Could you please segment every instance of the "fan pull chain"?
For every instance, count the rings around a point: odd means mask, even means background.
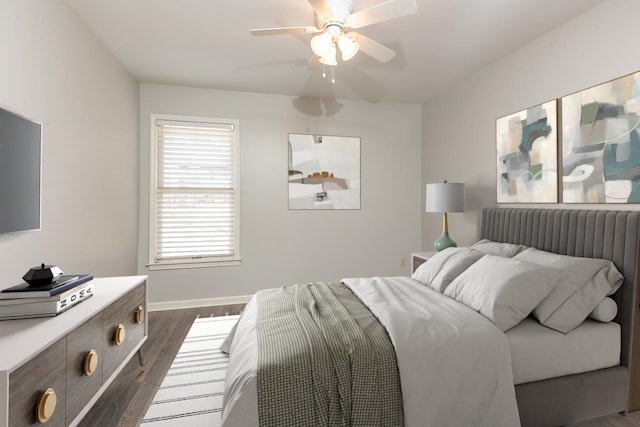
[[[335,84],[335,66],[331,66],[330,70],[331,72],[331,83],[334,84]],[[323,78],[327,78],[326,68],[327,68],[325,64],[323,64],[323,68],[322,75]]]

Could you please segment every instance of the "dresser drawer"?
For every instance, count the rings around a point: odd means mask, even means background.
[[[9,427],[21,427],[42,424],[36,419],[39,402],[47,406],[45,413],[50,413],[53,405],[55,409],[46,423],[47,427],[64,427],[66,423],[65,413],[66,391],[65,385],[66,381],[66,338],[62,338],[47,348],[9,375]],[[47,400],[41,398],[48,389],[52,389],[55,393],[56,404],[52,405],[52,395],[48,396]]]
[[[66,394],[67,398],[66,411],[68,421],[74,420],[84,407],[101,387],[103,382],[102,371],[102,313],[94,316],[69,334],[67,338],[67,359]]]
[[[145,335],[145,317],[139,318],[137,314],[140,306],[144,317],[146,312],[146,298],[144,285],[140,285],[134,289],[107,308],[103,313],[103,366],[103,378],[108,378],[126,358]]]

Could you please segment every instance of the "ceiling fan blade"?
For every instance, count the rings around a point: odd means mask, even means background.
[[[392,50],[375,41],[374,40],[355,32],[349,32],[348,34],[353,37],[355,37],[355,41],[359,42],[360,50],[365,53],[377,60],[383,63],[387,63],[389,61],[394,57],[396,53]]]
[[[333,14],[326,1],[327,0],[307,0],[313,8],[317,15],[324,21],[329,21]]]
[[[312,26],[307,26],[305,27],[279,27],[273,28],[253,29],[249,30],[253,36],[276,35],[285,34],[306,33],[310,34],[322,31]]]
[[[385,2],[362,10],[354,13],[347,18],[346,25],[351,28],[361,28],[366,26],[412,14],[417,11],[417,5],[415,0],[389,0]]]

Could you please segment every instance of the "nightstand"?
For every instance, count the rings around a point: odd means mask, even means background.
[[[411,272],[413,273],[421,264],[425,262],[431,257],[437,253],[432,251],[433,252],[420,252],[412,253],[411,256]]]

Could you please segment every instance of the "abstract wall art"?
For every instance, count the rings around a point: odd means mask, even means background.
[[[639,72],[563,97],[561,106],[562,116],[562,194],[564,203],[640,203],[640,135],[638,129],[640,122],[640,72]]]
[[[496,120],[497,182],[497,203],[554,203],[558,201],[557,168],[557,101],[553,100],[501,118]]]
[[[360,209],[360,138],[352,137],[300,134],[289,134],[288,201],[290,210]]]

